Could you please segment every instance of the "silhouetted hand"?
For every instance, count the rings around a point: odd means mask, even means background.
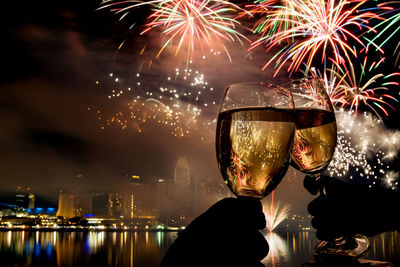
[[[319,239],[329,241],[344,235],[350,235],[358,233],[369,236],[383,232],[398,229],[400,228],[400,217],[397,205],[400,203],[400,196],[398,192],[382,189],[370,189],[359,185],[351,184],[326,176],[322,176],[317,180],[307,175],[304,180],[304,185],[307,190],[314,195],[320,192],[319,196],[309,203],[308,208],[309,213],[313,216],[312,225],[317,231],[317,236]]]
[[[171,246],[161,262],[160,267],[169,266],[259,266],[264,266],[259,262],[268,254],[269,248],[268,244],[263,236],[258,230],[265,228],[266,223],[262,208],[261,202],[257,199],[243,198],[225,198],[212,206],[204,213],[195,219],[185,230],[180,233],[175,241]]]

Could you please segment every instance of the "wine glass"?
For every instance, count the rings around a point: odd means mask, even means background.
[[[291,165],[298,170],[309,175],[313,176],[317,179],[328,166],[333,156],[337,140],[337,132],[336,121],[333,107],[327,94],[324,88],[324,84],[317,78],[304,78],[299,80],[294,80],[286,85],[292,93],[295,105],[295,111],[296,129],[294,137],[294,143],[291,155]]]
[[[218,117],[216,136],[216,151],[219,168],[225,182],[234,194],[239,197],[262,198],[270,193],[280,182],[288,169],[290,158],[290,150],[292,145],[295,128],[293,109],[294,105],[292,97],[289,91],[283,87],[262,82],[248,82],[230,85],[226,90]]]
[[[328,166],[333,156],[337,140],[337,132],[336,121],[333,107],[329,98],[325,90],[324,83],[319,79],[315,77],[306,77],[302,79],[292,81],[285,86],[290,90],[293,96],[295,107],[295,114],[296,128],[294,136],[294,142],[291,154],[291,165],[298,170],[311,176],[318,180],[320,176]],[[358,234],[352,237],[348,236],[340,237],[331,242],[321,241],[314,250],[314,257],[335,256],[357,257],[365,252],[369,245],[369,241],[367,237]],[[325,194],[324,190],[321,190],[320,194]]]

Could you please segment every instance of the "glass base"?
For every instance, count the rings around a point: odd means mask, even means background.
[[[316,259],[327,258],[356,258],[360,256],[368,249],[369,245],[369,241],[367,237],[363,235],[357,234],[351,237],[343,237],[337,240],[330,242],[324,241],[320,241],[314,249],[314,256]]]
[[[253,189],[241,188],[237,190],[236,194],[239,196],[249,197],[256,198],[260,198],[260,199],[264,197],[261,193]]]

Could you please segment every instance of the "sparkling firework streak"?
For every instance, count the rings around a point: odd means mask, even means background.
[[[396,72],[386,75],[382,73],[379,73],[379,67],[385,60],[384,56],[377,61],[370,62],[369,58],[366,55],[363,61],[356,69],[352,62],[348,62],[342,66],[336,63],[335,63],[333,68],[327,70],[330,74],[330,81],[324,81],[328,85],[327,90],[334,91],[332,102],[336,105],[340,103],[341,107],[347,106],[351,111],[354,110],[356,115],[361,103],[370,109],[380,118],[379,111],[383,112],[386,116],[390,116],[386,108],[389,107],[393,110],[396,109],[387,101],[390,100],[397,103],[399,101],[389,93],[390,91],[389,86],[399,86],[398,82],[392,80],[395,76],[399,76],[400,74]],[[324,73],[324,79],[327,79],[327,75]]]
[[[272,193],[272,197],[271,202],[264,202],[263,205],[263,211],[265,215],[266,223],[266,228],[269,232],[273,232],[280,223],[287,218],[288,218],[288,213],[290,209],[289,205],[281,205],[280,202],[274,202],[274,190]]]
[[[264,43],[268,51],[279,44],[284,43],[284,47],[274,56],[267,62],[263,69],[270,65],[272,61],[276,61],[275,72],[275,76],[290,59],[291,61],[287,70],[291,73],[296,72],[304,62],[307,67],[305,72],[308,72],[318,51],[322,52],[321,62],[326,63],[328,48],[333,52],[335,61],[341,64],[346,60],[351,61],[351,57],[356,57],[357,53],[356,49],[349,45],[349,41],[352,40],[363,47],[366,47],[359,37],[353,33],[354,28],[361,30],[365,29],[375,31],[373,28],[367,25],[370,19],[381,19],[378,15],[369,11],[364,11],[359,9],[366,1],[357,0],[355,1],[340,1],[336,4],[334,0],[316,0],[298,1],[290,0],[290,4],[279,7],[268,15],[269,24],[264,27],[264,32],[272,31],[276,24],[280,24],[286,18],[298,18],[296,19],[289,19],[285,22],[292,24],[290,28],[284,30],[280,30],[271,36],[265,35],[252,44],[252,48]]]
[[[101,131],[112,125],[118,125],[122,131],[132,129],[139,133],[143,132],[146,128],[147,124],[159,125],[166,129],[169,129],[172,135],[178,137],[188,136],[195,130],[202,128],[203,140],[213,128],[216,121],[211,119],[206,119],[205,116],[200,117],[205,109],[212,108],[217,108],[216,102],[212,100],[214,89],[208,86],[208,82],[205,79],[204,74],[199,71],[189,68],[183,69],[176,68],[174,74],[161,79],[159,83],[163,85],[158,88],[154,87],[154,77],[142,78],[141,74],[137,73],[135,78],[130,87],[123,85],[120,79],[113,73],[109,73],[109,80],[113,81],[115,89],[107,96],[110,107],[104,107],[103,110],[109,110],[111,106],[116,105],[119,107],[117,112],[112,113],[98,109],[95,111],[101,126]],[[108,81],[101,82],[96,82],[100,87]]]
[[[312,77],[320,82],[325,90],[332,104],[334,109],[338,106],[339,106],[343,107],[346,103],[346,102],[343,97],[343,89],[341,85],[341,81],[338,78],[337,72],[333,69],[328,69],[324,68],[323,74],[318,70],[314,69],[316,68],[311,68],[311,77]]]
[[[397,179],[398,175],[389,170],[390,168],[389,163],[397,156],[400,149],[400,131],[395,131],[387,129],[381,120],[369,113],[365,113],[355,116],[353,112],[337,111],[336,117],[338,132],[338,137],[336,149],[332,160],[328,168],[329,176],[336,177],[350,177],[350,179],[365,179],[364,182],[368,182],[370,187],[381,185],[390,186],[391,189],[397,189]]]
[[[378,33],[374,35],[374,36],[370,42],[376,46],[375,43],[379,45],[376,48],[376,50],[382,49],[383,46],[387,44],[387,42],[393,38],[400,29],[400,12],[399,14],[400,9],[389,6],[392,4],[400,4],[400,1],[393,1],[395,2],[383,3],[378,4],[378,7],[387,12],[381,15],[385,17],[389,16],[387,19],[377,24],[374,28]],[[400,45],[400,41],[396,47],[394,53],[399,50]],[[396,59],[396,65],[400,55],[399,53]],[[383,40],[379,44],[378,40],[383,38]]]
[[[123,7],[111,9],[115,12],[123,14],[121,18],[122,20],[130,10],[143,5],[150,5],[153,12],[147,19],[149,21],[142,32],[143,34],[157,28],[161,28],[163,34],[167,39],[158,53],[156,59],[163,52],[165,48],[175,43],[176,47],[175,56],[183,46],[187,46],[187,50],[188,58],[191,58],[196,48],[215,48],[216,44],[222,44],[227,52],[227,48],[223,45],[223,41],[240,41],[247,38],[235,29],[241,24],[232,17],[239,12],[247,12],[235,4],[222,0],[157,0],[148,2],[134,1],[126,1],[110,3],[106,1],[102,8],[124,5]]]
[[[289,29],[294,26],[291,20],[296,20],[299,18],[292,17],[284,12],[276,13],[276,20],[272,22],[270,19],[271,13],[281,9],[286,10],[293,8],[291,0],[287,1],[280,1],[283,6],[279,6],[279,1],[273,0],[257,0],[252,4],[246,5],[246,8],[250,14],[254,17],[261,14],[261,18],[256,21],[253,28],[253,33],[257,33],[261,35],[261,37],[267,36],[271,36],[281,31],[285,31]]]

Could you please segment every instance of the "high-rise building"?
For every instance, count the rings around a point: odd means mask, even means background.
[[[84,215],[92,214],[92,195],[88,193],[76,193],[75,195],[74,193],[75,201],[75,216],[82,217],[86,216]]]
[[[31,194],[30,189],[31,191],[30,187],[24,189],[20,186],[19,185],[16,189],[15,200],[15,204],[20,207],[28,210],[30,202],[31,201],[29,197]],[[33,198],[34,200],[34,196],[33,194]]]
[[[190,170],[188,162],[185,157],[179,157],[175,166],[174,173],[174,180],[175,186],[184,187],[189,186],[191,182],[190,175]]]
[[[28,208],[30,209],[34,209],[35,207],[35,195],[31,193],[28,195]]]
[[[158,183],[159,212],[159,216],[162,221],[168,225],[173,226],[180,226],[187,225],[191,221],[194,216],[194,209],[195,211],[194,201],[195,197],[194,184],[192,180],[188,161],[183,157],[179,157],[174,168],[174,175],[173,180],[167,183],[163,180]],[[165,188],[167,186],[167,193],[165,196]]]
[[[134,219],[137,214],[136,210],[135,209],[135,196],[133,192],[127,193],[129,192],[127,192],[123,194],[122,203],[122,211],[121,215],[126,219]]]
[[[119,218],[122,214],[123,198],[121,194],[119,193],[109,193],[108,196],[108,215],[115,218]]]

